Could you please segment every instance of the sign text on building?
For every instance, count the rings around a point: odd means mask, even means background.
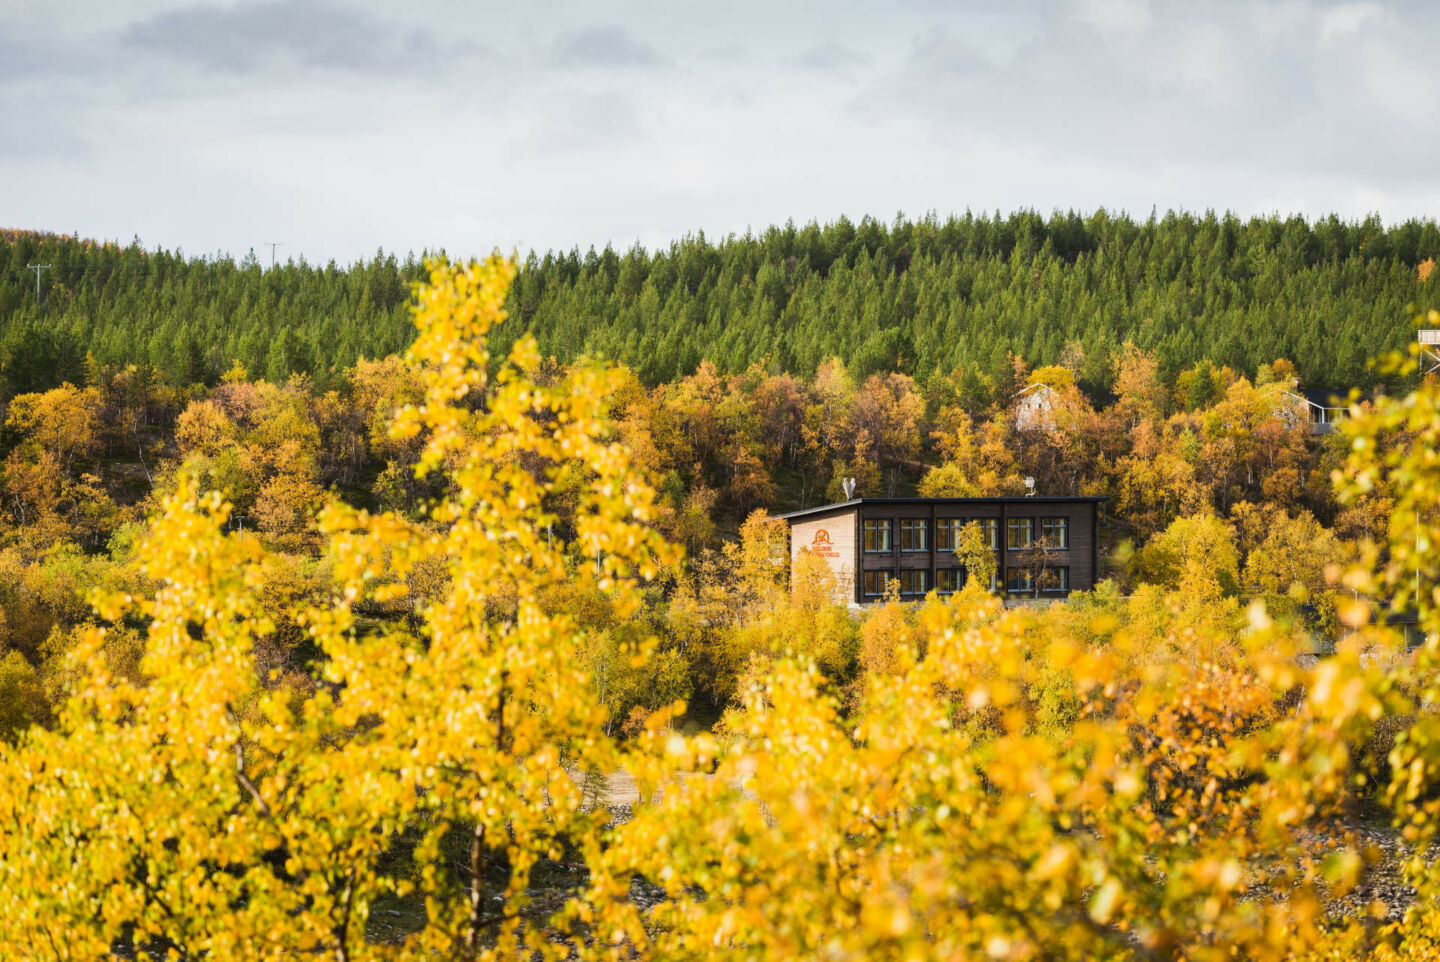
[[[838,552],[833,546],[830,535],[826,529],[821,528],[817,530],[809,547],[811,553],[822,557],[833,558],[839,558]]]

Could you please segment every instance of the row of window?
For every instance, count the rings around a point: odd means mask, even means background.
[[[1038,569],[1011,567],[1006,569],[1005,586],[1009,592],[1026,592],[1035,590],[1037,582],[1041,592],[1065,592],[1069,590],[1069,566],[1045,566]],[[898,574],[901,596],[922,596],[930,590],[930,571],[923,569],[901,570]],[[865,597],[879,597],[884,595],[890,581],[898,576],[893,572],[884,570],[868,570],[863,572],[862,590]],[[959,590],[965,584],[965,571],[962,567],[936,570],[934,587],[942,594]]]
[[[991,518],[972,519],[956,518],[935,519],[935,549],[942,551],[954,550],[958,543],[963,526],[973,520],[981,526],[986,545],[993,550],[999,549],[999,520]],[[863,550],[869,553],[888,553],[893,551],[893,519],[866,519],[862,522]],[[901,552],[929,551],[928,540],[929,519],[919,518],[899,518],[899,543]],[[1006,522],[1006,547],[1011,550],[1028,548],[1035,544],[1037,518],[1008,518]],[[1042,543],[1051,548],[1068,549],[1068,517],[1043,517],[1038,519],[1039,535]]]

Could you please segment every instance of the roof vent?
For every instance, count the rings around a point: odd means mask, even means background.
[[[853,500],[856,487],[856,480],[852,477],[846,477],[842,482],[844,494],[846,500]]]

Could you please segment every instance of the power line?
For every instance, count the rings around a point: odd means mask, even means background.
[[[36,299],[38,305],[41,295],[41,275],[44,270],[49,269],[54,265],[46,264],[28,264],[27,269],[35,270],[36,278]]]
[[[276,265],[276,249],[280,246],[284,246],[286,242],[262,242],[262,245],[269,246],[272,248],[272,271]]]

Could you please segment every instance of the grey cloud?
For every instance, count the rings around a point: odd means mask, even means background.
[[[1406,216],[1440,211],[1431,168],[1440,146],[1440,63],[1425,55],[1440,35],[1429,0],[1140,0],[902,0],[883,6],[851,0],[735,0],[727,7],[636,0],[603,8],[562,0],[520,4],[464,4],[440,0],[0,0],[0,208],[11,221],[211,250],[284,235],[305,255],[369,255],[376,243],[486,250],[499,238],[551,246],[641,235],[652,243],[699,226],[720,229],[813,216],[1035,205],[1191,205]],[[416,211],[417,183],[431,206]]]
[[[45,61],[43,53],[33,45],[19,43],[5,37],[0,37],[0,82],[25,77],[42,71]]]
[[[925,125],[939,142],[955,144],[984,138],[1028,147],[1063,164],[1075,157],[1110,163],[1193,165],[1219,169],[1419,178],[1426,175],[1423,144],[1434,147],[1440,139],[1440,116],[1417,108],[1404,117],[1388,105],[1428,102],[1420,91],[1440,86],[1440,70],[1411,56],[1405,21],[1393,11],[1367,7],[1362,16],[1336,18],[1337,7],[1301,3],[1249,7],[1156,5],[1164,14],[1135,19],[1096,17],[1097,2],[1073,6],[1074,15],[1048,18],[1031,39],[999,63],[961,34],[944,32],[917,38],[905,63],[855,102],[858,113],[879,122],[898,109]],[[1406,84],[1383,81],[1383,64],[1404,65]]]
[[[667,60],[655,47],[615,26],[596,26],[567,32],[556,38],[550,53],[550,63],[557,67],[608,68],[652,67],[665,64]]]
[[[72,92],[90,87],[94,76],[105,69],[105,58],[86,55],[84,51],[61,38],[31,36],[20,39],[0,36],[0,160],[22,163],[52,162],[67,168],[93,160],[94,154],[84,112],[76,108]]]
[[[38,111],[26,112],[13,108],[0,111],[0,160],[6,161],[78,164],[94,160],[94,152],[90,143],[73,123],[57,123],[54,117],[45,115]]]
[[[60,80],[93,77],[97,72],[112,68],[114,58],[104,51],[95,49],[93,45],[57,32],[52,34],[18,33],[0,37],[0,86],[36,80]]]
[[[567,154],[593,150],[596,146],[613,150],[635,145],[645,139],[646,133],[640,112],[630,100],[618,94],[608,93],[577,96],[548,106],[540,115],[537,126],[516,145],[521,152],[540,155]]]
[[[357,11],[318,0],[273,1],[229,7],[197,5],[164,12],[130,26],[123,35],[124,44],[135,49],[156,53],[218,73],[247,74],[278,64],[305,68],[363,73],[391,73],[430,68],[442,52],[435,39],[423,32],[377,21]]]
[[[811,47],[800,54],[797,62],[800,66],[810,70],[842,76],[851,76],[857,68],[866,65],[870,58],[860,50],[836,42],[828,42]]]
[[[696,58],[703,61],[726,63],[737,63],[745,61],[749,58],[750,51],[745,45],[733,41],[726,43],[707,46],[697,51]]]

